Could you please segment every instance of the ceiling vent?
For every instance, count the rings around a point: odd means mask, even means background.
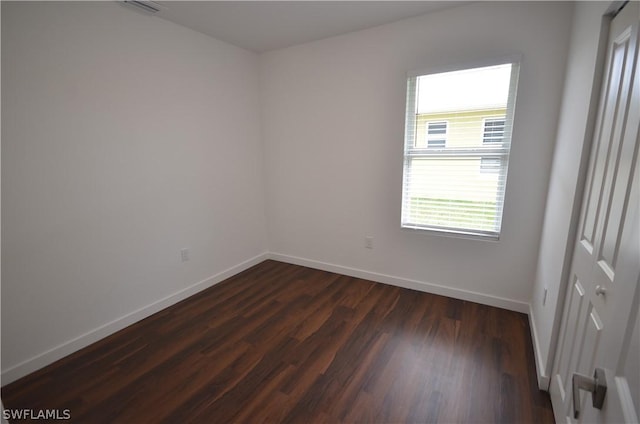
[[[164,7],[157,3],[152,1],[142,0],[124,0],[123,4],[132,8],[135,8],[136,10],[149,15],[152,15],[164,9]]]

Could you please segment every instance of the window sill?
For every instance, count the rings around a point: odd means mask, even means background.
[[[401,229],[405,231],[420,233],[442,237],[453,238],[457,238],[471,240],[493,242],[497,242],[501,239],[499,234],[491,234],[479,233],[471,231],[448,229],[433,227],[423,227],[418,225],[402,224]]]

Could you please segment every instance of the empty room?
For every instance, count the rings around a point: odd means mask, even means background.
[[[82,423],[469,423],[637,423],[640,412],[640,116],[639,2],[635,1],[1,1],[1,422],[66,421]]]

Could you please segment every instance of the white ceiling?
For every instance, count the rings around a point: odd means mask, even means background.
[[[206,34],[215,38],[258,53],[355,31],[471,2],[445,1],[156,1],[166,8],[155,15]]]

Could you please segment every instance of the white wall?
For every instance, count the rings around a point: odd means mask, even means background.
[[[579,217],[584,175],[590,149],[593,116],[597,109],[602,56],[607,46],[599,44],[606,39],[606,24],[603,31],[603,17],[609,2],[578,2],[575,8],[559,124],[546,206],[544,223],[535,280],[532,295],[530,317],[534,333],[534,342],[542,386],[547,386],[546,381],[551,374],[555,344],[558,332],[575,239],[575,228]],[[548,290],[546,304],[543,304],[544,289]]]
[[[481,301],[527,311],[533,283],[562,88],[572,9],[571,3],[480,2],[367,30],[263,54],[260,61],[266,173],[266,192],[270,250],[280,258],[356,274],[363,269],[370,275],[383,274],[383,279]],[[514,53],[523,54],[513,136],[502,238],[496,242],[441,237],[400,228],[403,135],[407,70],[452,65]],[[374,236],[374,250],[364,249],[364,237]]]
[[[573,8],[570,3],[477,3],[258,56],[160,19],[141,15],[115,3],[2,3],[2,375],[6,383],[266,257],[267,247],[275,258],[325,267],[527,312],[534,279]],[[513,53],[523,54],[502,238],[498,243],[441,237],[400,229],[402,157],[406,71],[417,68],[458,64]],[[191,248],[191,261],[181,264],[178,250]],[[364,249],[364,236],[374,236],[374,250]]]
[[[146,306],[186,289],[185,294],[214,281],[207,279],[266,252],[266,237],[262,182],[262,153],[259,122],[258,56],[160,19],[139,14],[114,2],[24,3],[2,3],[2,363],[4,383],[79,347],[100,336],[153,310]],[[179,250],[184,247],[191,248],[191,260],[181,264]]]

